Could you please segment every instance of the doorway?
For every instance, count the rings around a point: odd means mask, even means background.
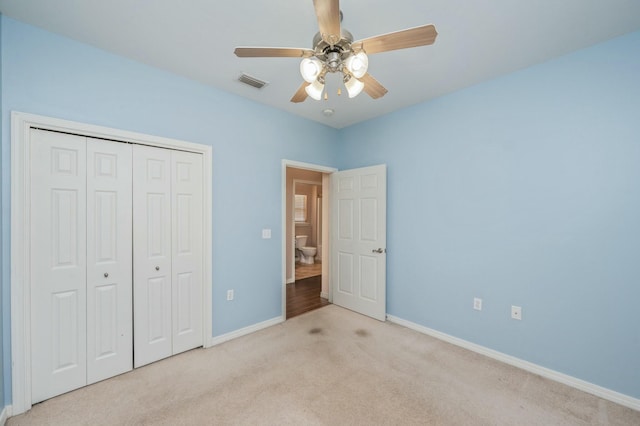
[[[322,261],[322,213],[323,197],[322,174],[318,172],[302,171],[295,169],[287,169],[293,177],[293,203],[292,207],[294,246],[294,280],[300,280],[322,275],[321,267]],[[303,173],[310,178],[316,178],[312,180],[303,180],[295,178]]]
[[[294,234],[293,219],[293,182],[292,173],[298,169],[322,173],[323,203],[323,231],[322,260],[321,293],[329,302],[382,321],[386,319],[386,168],[384,164],[340,171],[334,169],[302,163],[283,161],[282,178],[283,262],[282,320],[287,320],[286,283],[295,282],[295,271],[293,267]]]
[[[329,271],[329,210],[329,176],[337,169],[305,163],[282,160],[282,218],[283,240],[282,263],[283,270],[282,313],[283,320],[287,319],[326,305],[331,302]],[[307,236],[305,247],[314,247],[316,252],[311,261],[308,252],[304,255],[300,247],[296,247],[296,236]],[[298,238],[299,246],[303,239]]]

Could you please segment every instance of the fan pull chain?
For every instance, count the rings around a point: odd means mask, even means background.
[[[326,102],[328,99],[328,91],[325,91],[323,97]],[[342,92],[341,88],[338,88],[337,91],[337,95],[340,96],[341,96]]]

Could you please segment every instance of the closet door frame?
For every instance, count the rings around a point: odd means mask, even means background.
[[[212,150],[210,146],[105,127],[20,112],[12,111],[11,116],[11,331],[12,415],[22,414],[31,408],[31,284],[29,255],[30,251],[30,196],[30,162],[31,140],[30,135],[33,128],[69,133],[88,137],[198,153],[203,155],[203,179],[202,183],[203,197],[203,295],[203,344],[205,348],[213,345],[212,330],[212,267],[211,263],[212,245]]]

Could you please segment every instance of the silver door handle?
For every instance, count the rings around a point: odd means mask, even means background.
[[[160,267],[158,266],[156,266],[155,269],[157,271],[159,271]]]
[[[106,272],[104,274],[105,279],[106,278],[110,275]]]
[[[382,253],[386,253],[386,249],[380,248],[376,249],[374,249],[373,248],[372,253],[377,253],[381,254]]]

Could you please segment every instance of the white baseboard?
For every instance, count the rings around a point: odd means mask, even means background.
[[[286,284],[290,284],[295,283],[295,278],[289,278],[291,279],[287,279]]]
[[[9,405],[4,407],[0,413],[0,426],[4,426],[8,418],[11,416],[12,412],[12,407],[13,406]]]
[[[328,300],[329,299],[329,295],[328,292],[321,292],[320,297]]]
[[[635,398],[553,370],[494,350],[420,325],[391,315],[387,315],[387,320],[394,323],[455,345],[486,356],[516,367],[594,395],[632,409],[640,411],[640,399]]]
[[[283,316],[278,316],[278,317],[243,328],[235,331],[211,338],[208,343],[207,347],[210,347],[241,337],[258,331],[284,322]]]

